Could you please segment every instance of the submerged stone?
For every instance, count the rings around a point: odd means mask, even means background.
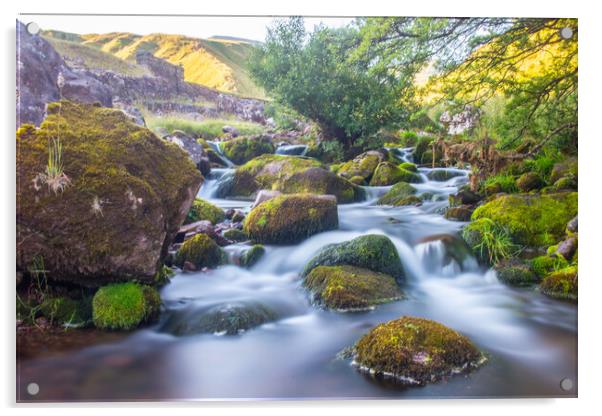
[[[353,360],[360,370],[367,371],[377,376],[392,378],[401,383],[411,385],[422,385],[435,382],[447,377],[472,370],[480,366],[485,360],[484,356],[467,337],[437,322],[421,318],[405,316],[397,319],[378,325],[360,339],[353,348]]]
[[[262,243],[275,244],[290,244],[298,242],[320,232],[336,229],[338,225],[338,216],[336,199],[332,196],[327,195],[294,194],[278,196],[260,204],[252,210],[246,218],[244,224],[244,230],[252,240]]]
[[[375,305],[400,299],[403,295],[394,278],[388,275],[353,266],[343,265],[341,266],[319,266],[313,269],[306,277],[303,285],[311,291],[314,301],[328,308],[338,310],[360,310],[367,309]]]

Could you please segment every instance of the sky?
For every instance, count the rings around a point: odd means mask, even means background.
[[[34,16],[19,16],[20,20],[26,24],[32,21],[36,22],[43,30],[51,29],[81,34],[117,32],[128,32],[143,35],[151,33],[179,34],[199,38],[207,38],[217,35],[233,36],[252,40],[263,41],[267,32],[266,28],[272,21],[274,17],[216,17],[146,16],[72,16],[36,15]],[[310,31],[317,25],[321,23],[331,27],[342,27],[353,20],[349,18],[312,18],[305,18],[306,28]]]

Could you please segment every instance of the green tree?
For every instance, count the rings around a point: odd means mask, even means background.
[[[268,30],[266,41],[251,57],[249,67],[253,77],[272,97],[319,124],[325,138],[336,138],[347,148],[351,147],[357,139],[369,136],[377,132],[380,128],[396,122],[407,116],[399,101],[400,84],[397,78],[386,72],[372,71],[368,60],[360,59],[348,60],[350,54],[359,42],[358,31],[354,26],[338,29],[330,29],[322,26],[318,27],[310,34],[306,33],[303,18],[292,18],[285,20],[277,20]]]

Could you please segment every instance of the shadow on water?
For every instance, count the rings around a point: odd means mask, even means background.
[[[267,255],[249,270],[230,265],[206,272],[178,274],[160,293],[166,310],[156,326],[137,331],[121,341],[96,346],[54,357],[19,362],[20,400],[146,400],[155,399],[373,397],[542,397],[575,396],[577,390],[563,392],[558,385],[564,377],[577,381],[577,311],[575,306],[548,299],[533,290],[509,288],[499,283],[493,271],[481,268],[472,257],[451,259],[439,235],[457,235],[463,223],[447,221],[440,214],[447,205],[447,197],[468,180],[468,171],[443,182],[427,180],[430,169],[420,168],[424,181],[416,186],[420,193],[428,192],[440,196],[418,207],[378,207],[374,202],[390,187],[366,188],[367,201],[339,206],[340,229],[316,235],[295,246],[267,246]],[[470,337],[488,355],[488,364],[468,375],[459,375],[433,385],[409,388],[358,373],[347,361],[336,358],[337,354],[377,324],[403,315],[418,316],[436,320]],[[384,234],[391,238],[398,250],[407,276],[406,299],[383,305],[369,312],[355,313],[336,313],[313,307],[301,284],[299,273],[307,261],[325,245],[345,241],[369,233]],[[203,308],[220,303],[232,303],[250,300],[260,302],[278,311],[278,319],[236,336],[202,334],[178,337],[159,331],[165,320],[185,308]],[[232,169],[216,169],[204,184],[199,195],[224,208],[237,207],[248,209],[251,201],[233,201],[214,197],[220,182]],[[33,380],[40,385],[40,393],[34,398],[25,394],[25,386]],[[402,160],[412,159],[410,149],[401,149],[399,155]]]

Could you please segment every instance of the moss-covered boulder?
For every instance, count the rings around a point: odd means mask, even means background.
[[[557,192],[571,190],[577,190],[578,186],[577,181],[572,177],[563,177],[554,182],[553,186],[553,190]]]
[[[548,296],[553,298],[573,301],[577,301],[578,297],[578,279],[577,266],[570,266],[563,269],[551,273],[544,278],[540,285],[541,292]]]
[[[399,163],[398,167],[405,170],[416,173],[417,171],[418,173],[418,169],[416,164],[409,162],[404,162],[400,164]]]
[[[158,318],[161,301],[158,293],[155,288],[131,282],[116,284],[105,286],[99,289],[94,296],[92,303],[92,307],[93,321],[95,326],[102,329],[123,330],[129,330],[137,327],[145,323],[149,323],[154,321]]]
[[[343,265],[341,266],[319,266],[313,269],[305,278],[304,285],[311,293],[315,302],[331,309],[338,310],[361,310],[368,309],[376,305],[400,299],[403,295],[394,278],[389,275],[357,267]]]
[[[337,174],[349,180],[354,177],[361,177],[364,181],[368,182],[372,176],[377,166],[387,158],[385,152],[372,150],[359,155],[352,160],[341,165],[337,171]]]
[[[355,185],[361,186],[365,186],[366,184],[366,183],[365,179],[361,176],[355,176],[351,178],[348,181]]]
[[[417,192],[416,188],[409,184],[405,182],[399,182],[392,187],[386,194],[379,198],[377,202],[378,205],[392,205],[394,206],[405,205],[405,201],[407,197],[414,196]]]
[[[241,301],[217,305],[202,309],[193,308],[185,309],[172,313],[162,326],[160,330],[178,336],[187,336],[205,333],[223,335],[236,335],[277,319],[278,315],[274,310],[258,302],[246,301]]]
[[[405,316],[404,317],[378,325],[360,339],[353,348],[354,363],[362,370],[371,372],[377,376],[392,378],[401,383],[412,385],[420,385],[435,382],[458,373],[473,370],[482,364],[485,360],[484,356],[467,337],[439,323],[427,319]]]
[[[533,172],[528,172],[521,175],[516,181],[516,185],[520,191],[524,192],[528,192],[534,190],[539,189],[545,185],[545,183],[537,173]]]
[[[548,246],[560,240],[564,234],[566,224],[577,214],[578,202],[578,196],[576,192],[542,195],[525,195],[521,194],[503,195],[477,208],[472,215],[471,220],[489,219],[506,229],[509,233],[514,243],[525,246]]]
[[[17,132],[17,267],[25,270],[37,259],[43,259],[48,278],[88,286],[100,286],[108,282],[129,280],[152,281],[167,254],[168,248],[185,218],[202,182],[202,177],[186,153],[177,146],[161,140],[149,130],[132,123],[124,113],[118,110],[63,101],[49,104],[47,117],[39,129],[24,124]],[[48,169],[49,150],[56,156],[60,155],[62,169]]]
[[[181,268],[187,263],[193,265],[195,269],[199,270],[205,267],[213,268],[226,262],[226,253],[218,246],[216,242],[207,235],[201,233],[194,236],[184,242],[177,252],[175,258],[175,265]]]
[[[242,267],[249,268],[256,264],[264,255],[266,251],[263,245],[259,244],[255,244],[243,253],[240,259],[240,266]]]
[[[244,230],[252,240],[260,243],[275,244],[290,244],[298,242],[320,232],[336,229],[338,225],[337,200],[332,196],[327,195],[293,194],[291,195],[281,195],[261,203],[252,210],[244,221]]]
[[[196,197],[186,217],[185,224],[193,223],[199,221],[205,220],[209,221],[214,225],[221,222],[225,221],[225,215],[223,210],[207,201]]]
[[[446,219],[465,222],[470,220],[473,210],[472,206],[468,205],[460,205],[462,206],[451,207],[447,209],[444,216]]]
[[[437,181],[442,182],[446,181],[455,177],[463,176],[463,173],[459,171],[450,169],[434,169],[427,173],[427,178],[433,181]]]
[[[554,257],[543,255],[545,256],[539,256],[534,258],[529,261],[530,268],[533,273],[540,279],[553,272],[564,268],[568,266],[567,261],[560,257]]]
[[[231,241],[238,242],[246,241],[249,239],[246,233],[243,231],[236,228],[232,228],[228,229],[223,232],[223,236],[227,239]]]
[[[78,300],[63,296],[51,297],[47,298],[39,305],[40,311],[49,321],[60,324],[77,327],[86,325],[92,319],[92,314],[90,298],[86,298]]]
[[[519,260],[513,259],[498,263],[495,267],[497,274],[498,280],[508,285],[521,287],[528,286],[539,283],[541,279],[538,275],[534,273],[528,265]]]
[[[573,178],[576,182],[578,179],[578,162],[577,158],[569,158],[564,161],[556,163],[553,167],[549,179],[549,183],[554,183],[560,179],[564,177],[568,177]]]
[[[254,136],[252,137],[238,137],[222,143],[221,148],[224,155],[235,164],[241,165],[256,157],[266,154],[274,154],[275,148],[270,138],[266,136]]]
[[[250,197],[255,197],[258,191],[265,189],[270,190],[276,190],[286,194],[305,192],[305,193],[326,194],[335,195],[339,203],[346,203],[361,199],[363,195],[360,188],[346,180],[325,169],[321,163],[315,159],[280,155],[262,155],[237,168],[232,178],[232,182],[223,196]]]
[[[404,282],[405,275],[403,267],[398,253],[392,241],[387,236],[370,234],[358,237],[349,241],[336,244],[331,244],[326,246],[307,263],[302,273],[303,276],[307,276],[313,269],[319,266],[331,266],[346,265],[358,267],[385,274],[392,276],[400,283]]]
[[[418,174],[405,169],[400,168],[395,164],[388,162],[382,162],[376,168],[370,182],[370,186],[387,186],[395,184],[399,182],[416,183],[422,182]]]

